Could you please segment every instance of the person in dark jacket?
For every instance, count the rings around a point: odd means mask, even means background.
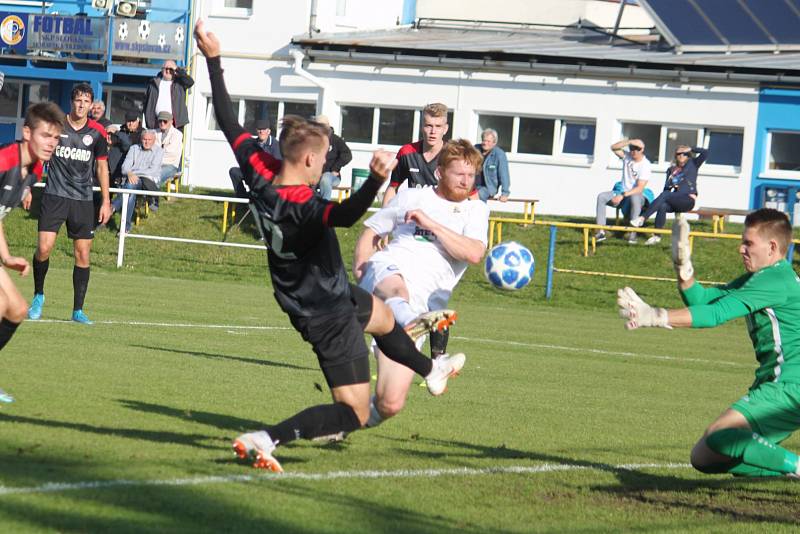
[[[341,181],[340,170],[352,160],[352,153],[342,138],[335,134],[330,126],[328,118],[324,115],[319,115],[313,120],[329,128],[330,133],[329,140],[329,149],[327,155],[326,161],[323,167],[323,173],[317,188],[318,194],[326,200],[330,200],[332,195],[332,191],[334,187],[338,186]]]
[[[167,59],[158,75],[147,82],[145,97],[145,104],[144,113],[146,128],[154,130],[158,128],[157,116],[159,112],[166,111],[172,113],[174,126],[182,132],[185,125],[189,123],[188,110],[186,104],[186,91],[194,85],[194,80],[188,75],[184,69],[178,67],[174,61]]]
[[[255,120],[254,126],[256,131],[256,141],[259,148],[268,153],[277,160],[282,160],[278,139],[271,135],[271,125],[268,119]],[[243,182],[243,175],[240,167],[236,166],[229,169],[229,175],[231,179],[234,190],[237,196],[243,198],[247,198],[247,191]]]
[[[667,213],[681,213],[693,210],[697,196],[697,176],[699,167],[707,160],[708,150],[701,147],[692,148],[685,145],[681,145],[676,148],[675,157],[672,164],[666,173],[666,179],[663,191],[649,206],[641,216],[631,221],[631,226],[641,227],[650,215],[656,212],[655,228],[661,228],[665,226]],[[653,245],[659,243],[661,239],[659,235],[654,234],[646,241],[645,245]],[[693,152],[696,156],[692,157]]]
[[[130,138],[128,134],[115,126],[111,125],[107,130],[107,140],[109,148],[108,159],[110,182],[113,187],[118,187],[122,181],[122,175],[121,168],[127,154],[131,146]]]
[[[134,111],[128,111],[125,115],[125,124],[121,125],[120,132],[125,133],[128,137],[130,142],[130,146],[140,144],[141,140],[141,135],[143,131],[140,112]]]

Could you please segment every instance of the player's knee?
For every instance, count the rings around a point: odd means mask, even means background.
[[[703,473],[710,474],[720,472],[717,464],[710,458],[711,452],[705,441],[705,437],[703,437],[694,446],[690,454],[690,462],[693,468]]]
[[[384,419],[392,417],[400,413],[404,407],[406,399],[405,395],[389,395],[376,399],[377,408],[379,412]]]
[[[9,302],[3,316],[10,321],[16,323],[20,323],[27,317],[28,309],[28,304],[22,297]]]

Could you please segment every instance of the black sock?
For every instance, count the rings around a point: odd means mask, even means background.
[[[0,322],[0,350],[2,350],[12,337],[15,333],[20,323],[15,323],[4,318]]]
[[[34,293],[37,294],[44,294],[44,281],[49,268],[49,258],[43,261],[39,261],[34,253],[33,262],[34,286],[35,286]]]
[[[430,337],[430,342],[431,356],[435,358],[447,352],[446,351],[449,335],[449,328],[442,331],[431,332]]]
[[[274,426],[266,430],[274,442],[285,444],[297,439],[312,439],[316,437],[325,436],[341,432],[352,432],[362,427],[353,409],[349,405],[341,403],[321,405],[308,408]]]
[[[74,266],[73,273],[73,278],[74,300],[73,311],[82,310],[88,286],[90,274],[90,267],[82,267]]]
[[[432,360],[428,358],[417,350],[412,340],[399,324],[395,322],[393,330],[388,334],[381,336],[374,336],[376,343],[381,351],[390,359],[411,369],[424,378],[430,373],[432,368]]]

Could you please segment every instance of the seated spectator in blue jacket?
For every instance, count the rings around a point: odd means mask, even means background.
[[[676,148],[675,157],[672,164],[666,173],[666,179],[663,191],[649,206],[641,216],[631,221],[632,226],[640,227],[652,214],[656,212],[655,228],[664,228],[667,213],[678,213],[691,211],[694,207],[697,196],[697,182],[698,168],[707,160],[708,150],[701,147],[692,148],[686,145],[681,145]],[[655,234],[646,241],[645,245],[653,245],[660,242],[661,237]],[[693,152],[696,156],[692,157]]]
[[[123,189],[156,191],[160,190],[157,184],[160,180],[163,151],[156,143],[156,133],[152,130],[146,130],[141,137],[141,145],[133,145],[128,153],[122,166],[122,171],[125,181]],[[137,195],[129,195],[125,225],[125,232],[129,232]],[[121,211],[122,203],[122,194],[116,196],[112,204],[115,211]]]
[[[510,180],[508,163],[506,153],[497,145],[498,135],[495,129],[487,128],[482,133],[482,143],[475,147],[481,151],[484,158],[482,171],[476,179],[476,187],[480,200],[487,202],[491,197],[502,202],[506,202],[510,194]],[[498,188],[500,192],[499,198],[497,198]]]

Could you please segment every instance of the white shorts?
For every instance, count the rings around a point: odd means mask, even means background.
[[[383,280],[393,275],[399,275],[404,278],[409,294],[409,304],[414,312],[418,315],[428,311],[446,308],[452,292],[451,289],[443,289],[434,276],[425,276],[424,272],[407,262],[398,261],[389,254],[382,252],[377,252],[364,267],[364,275],[359,286],[372,294],[376,286],[380,284]]]

